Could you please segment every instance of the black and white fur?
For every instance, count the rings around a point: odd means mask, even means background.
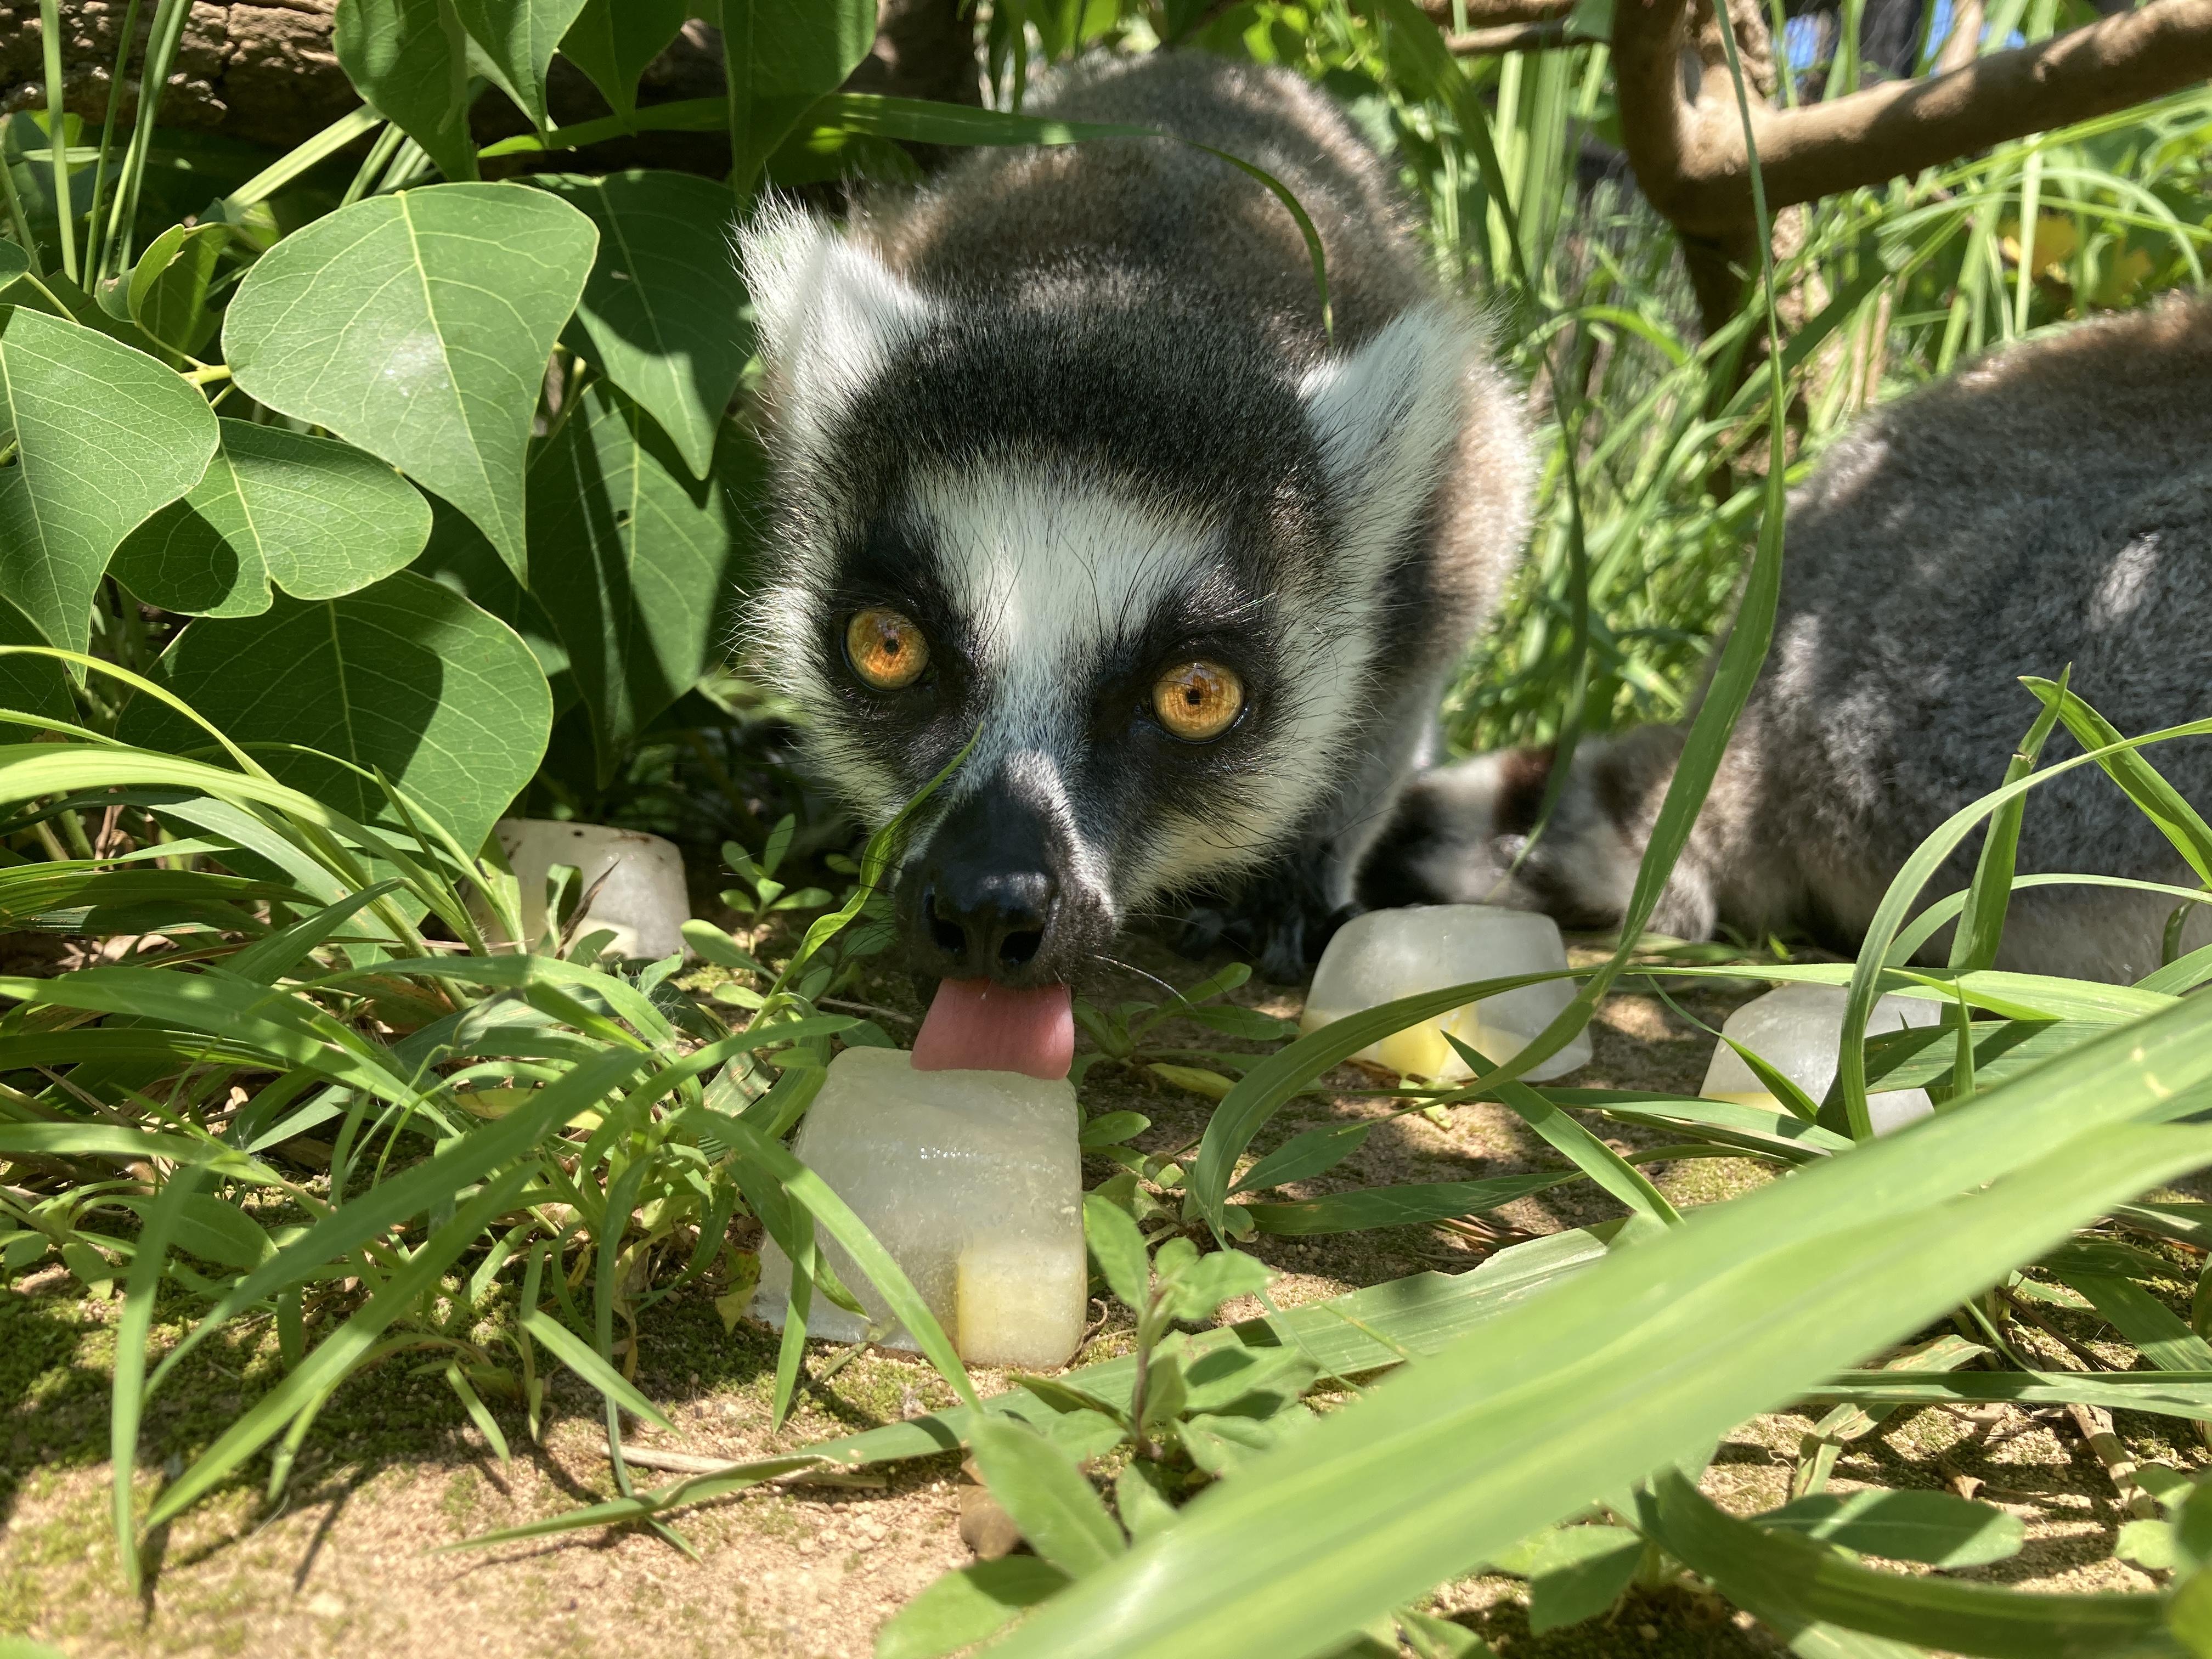
[[[1031,100],[1030,113],[1156,127],[1255,161],[1297,194],[1324,243],[1335,335],[1328,336],[1306,248],[1285,207],[1250,176],[1184,143],[1138,139],[973,155],[919,193],[868,203],[843,230],[790,209],[771,209],[739,233],[766,367],[780,561],[758,613],[770,669],[804,710],[817,766],[871,823],[884,820],[981,730],[973,752],[921,817],[898,885],[903,931],[926,970],[1026,984],[1066,979],[1127,921],[1178,896],[1228,893],[1272,975],[1297,978],[1351,896],[1352,873],[1407,777],[1426,759],[1440,683],[1492,606],[1524,536],[1530,463],[1517,399],[1488,361],[1481,324],[1442,290],[1385,170],[1328,99],[1297,76],[1177,52],[1082,68]],[[1148,696],[1159,672],[1196,655],[1234,668],[1248,690],[1243,719],[1212,744],[1182,743],[1154,721]],[[874,605],[903,611],[929,636],[931,671],[904,691],[871,690],[844,659],[847,620]]]
[[[1905,860],[1946,817],[1996,786],[2039,706],[2016,677],[2059,677],[2124,732],[2136,734],[2212,714],[2212,300],[2176,299],[2022,343],[1875,412],[1834,446],[1791,501],[1774,645],[1653,925],[1679,937],[1795,932],[1852,950]],[[1362,882],[1367,902],[1495,902],[1546,910],[1571,925],[1615,925],[1681,746],[1677,728],[1651,727],[1579,746],[1550,825],[1528,845],[1549,780],[1550,757],[1528,750],[1493,754],[1428,774],[1407,793]],[[2010,908],[1999,966],[2127,982],[2156,968],[2172,900],[2104,887],[2021,889]],[[2172,844],[2092,765],[2029,793],[2017,860],[2022,872],[2086,873],[2197,885]],[[2146,752],[2199,810],[2212,809],[2212,740],[2185,738]],[[1981,837],[1973,835],[1933,880],[1930,899],[1970,880]],[[2062,727],[2044,749],[2045,764],[2081,752]],[[2189,947],[2212,938],[2212,921],[2200,910],[2182,935]],[[1923,954],[1941,961],[1948,933]]]

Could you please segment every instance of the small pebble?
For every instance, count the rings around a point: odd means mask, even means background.
[[[1638,1634],[1644,1641],[1650,1642],[1657,1640],[1660,1633],[1656,1626],[1649,1623],[1638,1626]]]

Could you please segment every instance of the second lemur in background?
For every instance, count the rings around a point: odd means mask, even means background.
[[[1996,786],[2039,704],[2017,679],[2072,670],[2071,688],[2126,735],[2212,714],[2212,300],[2178,299],[2014,346],[1874,413],[1833,447],[1790,502],[1773,647],[1651,926],[1679,938],[1795,932],[1854,950],[1889,883],[1917,846],[1952,813]],[[1571,926],[1616,925],[1681,746],[1681,729],[1665,726],[1580,744],[1552,823],[1528,846],[1552,769],[1544,751],[1503,751],[1427,774],[1410,789],[1362,878],[1365,902],[1492,902],[1547,911]],[[2172,898],[2109,888],[2041,885],[2014,893],[1999,966],[2125,982],[2157,967]],[[2198,885],[2173,846],[2093,764],[2031,791],[2019,846],[2020,872],[2085,873]],[[2185,738],[2147,753],[2192,803],[2212,809],[2212,740]],[[1926,890],[1929,899],[1966,884],[1981,842],[1971,836]],[[2081,752],[2060,727],[2044,750],[2043,765]],[[2184,933],[2192,945],[2212,935],[2200,916]],[[1940,961],[1948,932],[1923,954]]]

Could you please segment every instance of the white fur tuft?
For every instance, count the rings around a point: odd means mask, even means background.
[[[770,204],[738,233],[738,258],[754,305],[760,350],[777,385],[777,422],[795,453],[806,453],[838,409],[881,369],[894,351],[927,324],[932,303],[864,246],[848,240],[826,221],[788,204]]]
[[[1480,360],[1480,336],[1470,322],[1437,306],[1407,311],[1357,350],[1323,363],[1306,374],[1300,390],[1333,483],[1343,502],[1349,550],[1370,570],[1389,556],[1425,507],[1466,427],[1468,376]]]

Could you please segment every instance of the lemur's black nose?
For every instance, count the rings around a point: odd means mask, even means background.
[[[960,805],[939,828],[909,878],[919,890],[909,914],[908,934],[924,969],[946,978],[988,978],[1019,985],[1055,976],[1048,945],[1060,906],[1060,890],[1046,824],[1036,811],[994,790],[986,789]]]

